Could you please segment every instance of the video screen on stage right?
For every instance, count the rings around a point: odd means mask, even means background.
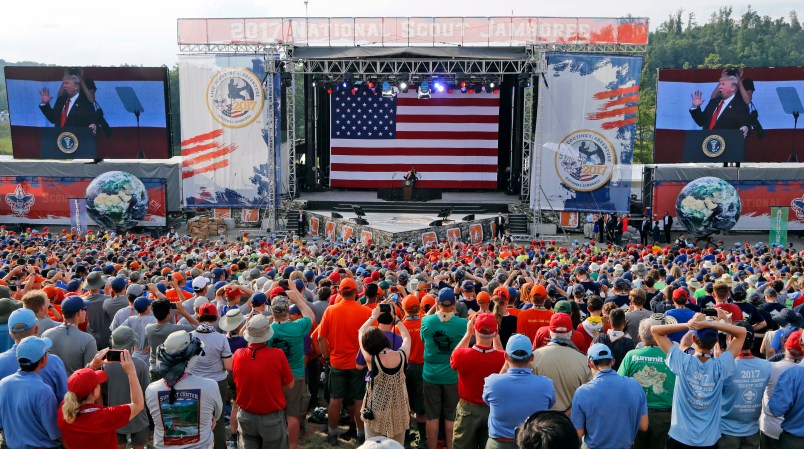
[[[804,108],[804,67],[752,68],[696,69],[660,69],[658,75],[654,154],[654,163],[751,162],[757,163],[772,162],[804,161],[804,118],[797,122]]]

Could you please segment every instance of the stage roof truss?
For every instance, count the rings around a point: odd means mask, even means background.
[[[372,60],[366,59],[354,60],[332,59],[317,59],[313,60],[298,60],[303,69],[303,73],[308,74],[342,75],[347,73],[382,76],[407,74],[414,75],[449,75],[459,73],[469,76],[476,75],[491,75],[518,74],[532,68],[534,61],[526,60],[455,60],[433,59],[380,59]]]

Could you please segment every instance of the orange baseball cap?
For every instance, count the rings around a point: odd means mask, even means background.
[[[536,285],[530,290],[530,294],[531,298],[542,299],[546,298],[548,295],[546,290],[545,287],[539,284],[540,285]]]
[[[424,296],[423,296],[421,300],[421,307],[431,307],[435,305],[435,299],[432,295],[428,294]]]
[[[403,310],[409,311],[418,309],[421,305],[419,300],[416,296],[412,295],[407,295],[404,299],[402,303]]]
[[[346,278],[341,281],[339,287],[339,291],[344,293],[353,291],[357,291],[357,286],[354,280],[350,278]]]
[[[485,291],[481,291],[481,292],[477,294],[476,299],[477,302],[481,304],[487,304],[491,302],[491,296],[486,292]],[[496,294],[496,289],[495,292]]]
[[[184,280],[184,277],[181,272],[175,272],[171,274],[173,280],[180,282]]]

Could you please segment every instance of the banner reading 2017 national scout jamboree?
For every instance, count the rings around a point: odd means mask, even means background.
[[[267,122],[271,106],[266,102],[263,82],[265,78],[264,55],[184,55],[180,57],[181,140],[183,193],[184,205],[188,207],[225,207],[264,206],[267,199],[269,177],[275,175],[268,172],[268,136],[273,135],[268,126],[279,126]]]
[[[532,157],[530,207],[542,209],[605,212],[628,212],[630,204],[630,167],[632,160],[642,58],[636,57],[552,53],[547,56],[548,70],[538,81],[539,120],[536,131],[536,140]]]

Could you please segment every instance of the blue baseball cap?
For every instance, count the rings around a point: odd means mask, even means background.
[[[718,334],[717,330],[710,328],[705,328],[698,330],[691,330],[693,336],[703,339],[711,340],[712,339],[716,339]]]
[[[14,333],[23,332],[33,328],[37,325],[35,313],[31,310],[22,308],[14,311],[10,314],[7,325],[10,332]]]
[[[522,360],[529,358],[532,354],[533,350],[533,343],[525,334],[514,334],[509,339],[506,345],[506,352],[511,359]]]
[[[89,308],[90,302],[85,300],[79,296],[70,296],[63,301],[61,305],[63,313],[70,316],[74,315],[80,311]]]
[[[142,313],[146,311],[148,307],[153,303],[149,298],[145,296],[141,296],[134,301],[133,305],[136,311]]]
[[[455,295],[453,289],[448,287],[444,287],[439,291],[438,298],[438,303],[442,305],[449,306],[455,304]]]
[[[257,292],[252,295],[250,299],[250,303],[255,307],[264,305],[267,301],[267,297],[264,293],[260,292]]]
[[[113,291],[118,292],[122,292],[126,287],[128,283],[128,281],[124,278],[120,277],[116,277],[111,281],[110,285]]]
[[[34,336],[30,336],[21,340],[16,349],[16,357],[20,365],[27,365],[29,366],[38,362],[44,357],[47,352],[52,346],[52,341],[48,338],[41,338]]]
[[[595,343],[589,347],[587,352],[588,360],[595,361],[603,360],[608,359],[613,359],[612,353],[608,346],[602,343]]]

